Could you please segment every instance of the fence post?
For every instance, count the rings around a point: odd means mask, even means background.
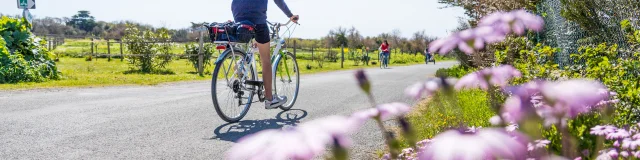
[[[343,66],[344,62],[344,44],[342,44],[341,47],[341,54],[342,52],[341,57],[341,68],[344,68],[344,64]]]
[[[91,38],[91,57],[92,55],[91,60],[94,58],[95,58],[94,53],[94,38]]]
[[[121,61],[125,60],[124,59],[123,52],[123,43],[121,38],[119,41],[120,45],[120,49]]]
[[[48,38],[48,50],[51,51],[52,49],[52,38]]]
[[[199,38],[199,42],[198,59],[198,71],[200,76],[203,76],[203,58],[204,60],[203,53],[203,32],[201,31],[199,31],[200,35]]]
[[[111,57],[110,46],[110,41],[111,40],[107,39],[107,43],[108,57],[108,61],[111,61]]]
[[[314,47],[312,47],[311,50],[312,57],[311,62],[315,61],[314,60]]]
[[[296,53],[298,52],[296,52],[297,46],[297,40],[294,40],[294,43],[293,48],[294,46],[293,51],[294,57],[298,56],[297,55]]]

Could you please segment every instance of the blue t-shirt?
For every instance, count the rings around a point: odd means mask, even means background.
[[[233,0],[231,9],[233,13],[234,19],[237,22],[242,21],[246,21],[244,20],[250,21],[255,24],[266,24],[267,16],[267,10],[268,0]],[[293,15],[287,6],[284,0],[273,0],[276,4],[288,17],[292,17]]]

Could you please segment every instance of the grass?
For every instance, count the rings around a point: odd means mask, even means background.
[[[37,83],[0,84],[0,90],[30,89],[41,88],[48,88],[71,87],[80,86],[89,87],[110,86],[134,84],[139,85],[154,85],[165,82],[204,80],[209,79],[209,77],[202,77],[197,75],[189,62],[185,60],[177,60],[169,63],[168,67],[174,74],[125,74],[130,70],[126,61],[122,62],[114,59],[110,62],[105,59],[101,59],[88,62],[81,58],[61,58],[57,65],[59,70],[62,74],[62,78],[58,80],[53,80]],[[207,70],[212,70],[210,66]]]
[[[110,61],[103,57],[102,58],[92,57],[93,61],[85,61],[84,54],[91,54],[91,39],[65,39],[65,43],[52,51],[61,57],[57,65],[62,77],[58,80],[54,80],[38,83],[0,84],[0,90],[12,90],[46,88],[75,87],[95,87],[129,85],[153,85],[168,82],[208,80],[211,78],[212,67],[205,68],[206,76],[200,76],[195,73],[195,70],[187,60],[183,59],[175,60],[168,65],[166,69],[157,74],[141,74],[131,70],[126,62],[121,61],[115,57]],[[316,49],[313,57],[310,51],[299,49],[296,55],[301,74],[305,74],[354,69],[363,68],[374,68],[379,67],[379,64],[372,64],[366,65],[362,62],[357,63],[353,60],[357,57],[362,57],[362,53],[345,53],[345,61],[342,68],[340,61],[340,49],[332,47],[331,52],[335,53],[336,62],[331,62],[324,58],[330,49]],[[420,54],[404,54],[392,53],[389,67],[424,63],[424,56]],[[94,53],[107,53],[107,42],[104,40],[94,40]],[[177,54],[183,54],[185,50],[185,43],[174,43],[170,53]],[[110,50],[114,56],[118,56],[120,52],[120,47],[119,43],[112,42]],[[378,62],[378,53],[370,53],[371,58],[370,62]],[[439,62],[452,59],[441,57],[437,55],[435,59]],[[126,48],[123,53],[128,54]],[[323,59],[321,63],[317,60]],[[220,54],[216,51],[215,55]],[[290,52],[294,49],[288,49]],[[259,66],[257,70],[261,70]]]
[[[454,98],[458,105],[444,101],[447,97],[443,94],[438,93],[420,102],[414,107],[415,109],[407,115],[407,119],[413,128],[418,141],[426,139],[431,139],[440,133],[459,126],[461,123],[467,126],[480,126],[485,127],[490,126],[489,119],[496,114],[489,108],[488,101],[487,92],[479,89],[472,90],[464,90],[457,92]],[[409,144],[404,137],[399,136],[402,148],[409,148],[414,144]],[[391,126],[389,129],[397,135],[403,135],[400,126]],[[386,150],[376,150],[375,155],[380,158],[387,153]]]
[[[53,51],[54,54],[59,54],[62,56],[79,57],[83,57],[86,55],[91,54],[91,39],[65,39],[65,43],[61,45],[56,47]],[[119,43],[113,40],[109,43],[105,40],[94,40],[94,53],[105,54],[109,53],[109,49],[111,54],[116,55],[120,55],[120,48],[121,48]],[[170,53],[175,54],[183,54],[185,50],[185,43],[173,43],[171,48]],[[125,45],[123,49],[124,54],[129,54]],[[107,46],[110,45],[110,47]]]
[[[446,97],[442,94],[437,94],[430,100],[423,101],[417,105],[417,109],[408,115],[408,120],[413,125],[419,140],[432,138],[439,133],[451,127],[458,127],[461,122],[468,126],[490,126],[489,119],[496,114],[489,108],[487,100],[487,92],[480,90],[463,90],[465,91],[458,92],[455,98],[459,107],[449,103],[438,103]]]
[[[155,85],[168,82],[190,81],[207,80],[211,79],[212,66],[205,68],[205,76],[200,76],[195,73],[195,70],[189,62],[185,59],[175,60],[168,64],[167,69],[163,73],[155,74],[143,74],[132,72],[126,60],[123,62],[118,59],[112,59],[112,61],[108,61],[104,58],[93,58],[93,61],[87,61],[83,58],[62,57],[57,64],[58,68],[62,75],[61,79],[37,83],[0,84],[0,90],[16,90],[46,88],[81,87],[98,87],[111,86],[134,85]],[[377,67],[380,65],[374,65],[364,66],[362,65],[356,66],[354,61],[348,60],[344,61],[344,68],[341,68],[340,63],[336,63],[324,62],[322,68],[319,67],[317,61],[311,62],[312,60],[298,59],[298,64],[302,74],[318,73],[323,72],[371,67]],[[421,64],[417,62],[411,62],[402,64],[389,64],[393,66]],[[307,64],[311,65],[313,69],[306,69]],[[420,56],[412,56],[417,60]]]

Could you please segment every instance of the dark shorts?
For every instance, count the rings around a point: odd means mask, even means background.
[[[255,30],[256,34],[255,38],[256,42],[260,43],[261,44],[269,43],[270,41],[269,29],[267,24],[256,24],[256,26]]]

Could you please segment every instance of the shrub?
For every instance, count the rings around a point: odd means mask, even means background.
[[[436,76],[441,77],[452,77],[459,78],[472,72],[476,70],[475,69],[461,65],[456,65],[456,66],[449,68],[442,68],[437,70],[436,72]]]
[[[627,124],[638,123],[640,119],[640,62],[638,61],[639,53],[635,53],[631,57],[623,58],[619,58],[619,52],[616,44],[609,46],[604,43],[594,47],[585,46],[579,49],[580,54],[573,54],[571,57],[575,60],[575,65],[570,66],[566,75],[570,77],[583,77],[597,79],[601,81],[616,93],[621,102],[617,104],[617,114],[614,120],[617,124],[623,125]]]
[[[150,73],[158,71],[165,68],[165,66],[173,59],[169,53],[171,46],[169,42],[171,38],[167,29],[159,29],[154,32],[149,30],[141,31],[134,25],[127,25],[127,29],[125,31],[124,41],[127,42],[127,49],[138,56],[127,56],[126,60],[130,63],[131,70],[146,73]]]
[[[0,39],[0,83],[34,82],[41,82],[50,79],[57,79],[59,76],[55,62],[51,58],[52,56],[45,46],[47,42],[36,37],[30,32],[31,25],[25,20],[16,19],[3,16],[0,20],[0,35],[2,36]]]
[[[211,66],[211,59],[215,50],[213,50],[213,45],[211,44],[204,44],[203,50],[204,58],[203,62],[204,64],[204,68],[208,67],[206,66]],[[185,45],[185,54],[190,54],[197,55],[199,52],[199,46],[196,44],[189,44]],[[197,71],[198,73],[198,66],[199,56],[189,56],[188,59],[189,61],[192,65],[196,73]]]

